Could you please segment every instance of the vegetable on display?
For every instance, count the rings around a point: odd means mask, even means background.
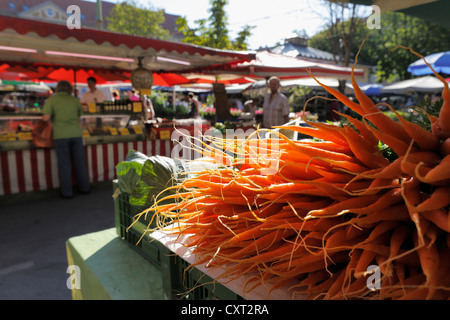
[[[202,171],[168,188],[173,193],[159,198],[140,215],[152,211],[161,231],[178,235],[189,235],[189,242],[184,244],[192,247],[197,259],[194,266],[200,264],[223,271],[215,280],[227,282],[248,274],[242,296],[261,286],[268,288],[268,299],[277,287],[288,291],[294,299],[450,299],[450,156],[449,152],[450,126],[450,93],[448,84],[439,74],[434,73],[444,84],[442,95],[444,102],[438,115],[427,114],[431,125],[431,131],[407,120],[393,109],[398,121],[392,119],[381,112],[376,104],[361,91],[352,73],[352,81],[357,102],[323,84],[310,74],[323,88],[360,116],[360,120],[342,113],[349,123],[341,126],[305,120],[311,127],[282,127],[322,140],[318,142],[306,140],[295,141],[271,129],[271,135],[264,138],[242,140],[236,149],[236,141],[216,140],[214,149],[205,145],[201,152],[210,155],[220,167]],[[368,288],[367,281],[372,265],[380,269],[380,285],[378,289]],[[380,143],[388,147],[396,154],[396,158],[388,159],[379,147]],[[165,225],[166,218],[178,223]]]

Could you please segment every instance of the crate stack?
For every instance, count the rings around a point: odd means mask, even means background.
[[[128,243],[132,249],[136,251],[161,270],[161,275],[163,282],[163,291],[165,299],[170,300],[209,300],[213,299],[226,300],[242,300],[241,296],[235,293],[213,279],[196,268],[192,268],[189,263],[184,260],[162,244],[156,240],[149,238],[148,234],[144,235],[151,220],[151,216],[143,216],[133,224],[134,218],[138,213],[142,212],[144,208],[132,205],[129,202],[130,195],[119,191],[117,180],[113,181],[115,221],[117,236]]]

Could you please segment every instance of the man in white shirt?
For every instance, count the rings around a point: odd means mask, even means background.
[[[265,98],[263,106],[263,126],[266,128],[270,128],[274,126],[279,126],[284,124],[289,121],[289,106],[287,97],[279,91],[280,87],[280,79],[277,77],[271,77],[268,82],[269,84],[270,92]]]
[[[90,77],[87,79],[87,83],[90,90],[86,92],[85,92],[81,98],[81,103],[84,108],[90,103],[98,103],[103,102],[105,101],[105,97],[104,93],[100,90],[96,88],[96,80],[94,77]]]

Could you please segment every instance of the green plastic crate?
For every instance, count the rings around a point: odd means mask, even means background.
[[[159,244],[148,241],[148,235],[142,236],[145,233],[151,218],[151,215],[143,216],[129,228],[132,224],[135,216],[144,210],[144,208],[134,206],[129,203],[129,194],[120,192],[118,185],[117,180],[114,180],[113,183],[115,220],[115,224],[117,235],[124,240],[135,250],[157,266],[160,266],[161,262]]]
[[[190,267],[190,264],[165,247],[160,244],[161,254],[161,267],[163,279],[163,285],[164,299],[175,300],[243,300],[243,298],[218,282],[214,282],[213,279],[195,267]]]
[[[239,295],[233,292],[220,283],[214,283],[212,278],[206,275],[196,268],[190,268],[188,263],[158,241],[153,239],[150,240],[147,235],[141,239],[142,235],[148,227],[151,218],[149,214],[146,219],[143,217],[129,228],[133,222],[136,214],[142,212],[143,208],[134,206],[129,203],[129,194],[119,192],[117,180],[113,180],[115,220],[116,231],[119,237],[126,241],[131,247],[155,265],[161,268],[163,284],[164,299],[171,300],[211,300],[215,299],[224,300],[244,300]]]

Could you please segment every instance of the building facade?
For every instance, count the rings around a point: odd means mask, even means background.
[[[98,12],[96,1],[92,2],[80,0],[28,0],[0,0],[0,15],[13,16],[28,19],[37,20],[54,23],[66,24],[69,15],[66,11],[69,6],[74,5],[78,6],[80,10],[81,26],[89,28],[107,28],[107,20],[105,19],[117,4],[107,1],[101,1],[101,13]],[[170,31],[170,40],[175,41],[181,41],[183,35],[176,30],[176,21],[180,16],[169,14],[164,12],[165,20],[161,27]]]

